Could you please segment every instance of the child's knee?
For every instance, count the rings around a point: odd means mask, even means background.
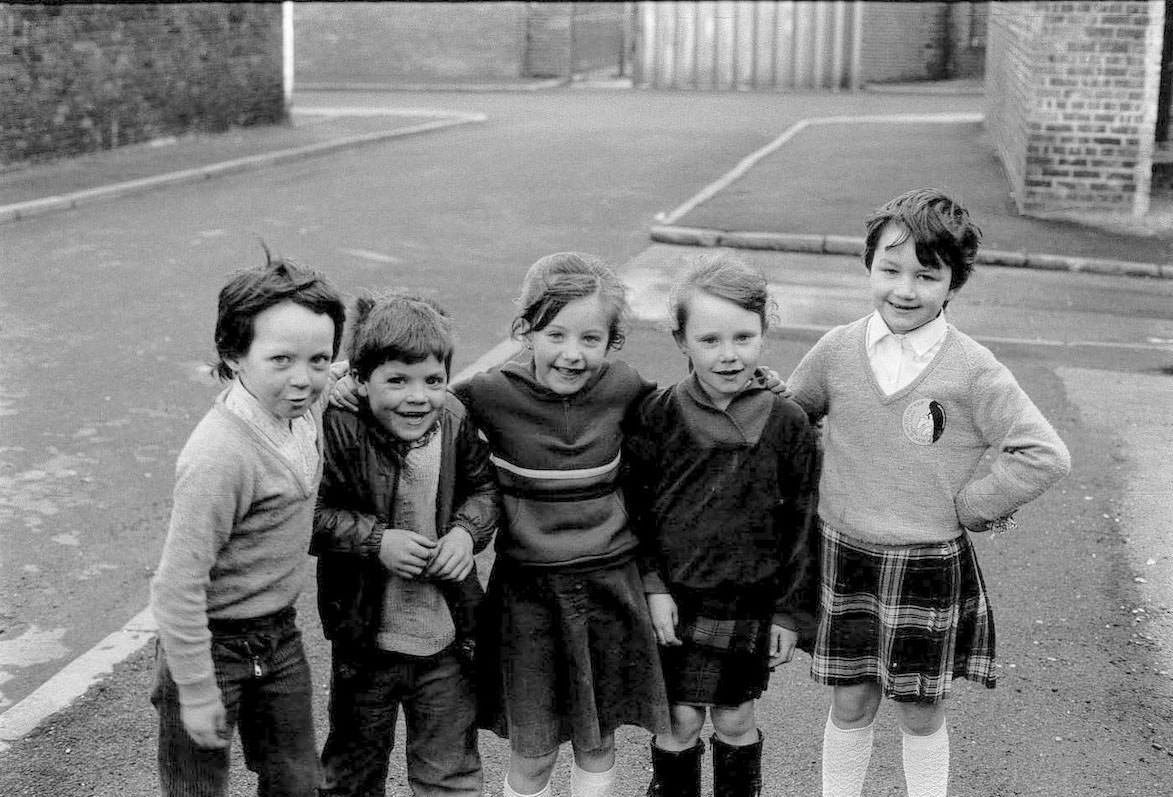
[[[510,768],[527,781],[536,781],[540,783],[546,782],[553,770],[557,760],[558,750],[556,749],[549,753],[536,756],[521,755],[515,752],[511,757]]]
[[[607,770],[614,761],[615,752],[613,735],[608,735],[603,737],[599,746],[593,749],[584,750],[574,746],[573,751],[575,762],[582,768],[588,771],[601,771],[600,767]]]
[[[670,711],[670,715],[672,726],[672,736],[680,743],[689,745],[694,744],[700,733],[705,721],[705,709],[687,705],[672,705]]]
[[[832,699],[832,715],[836,724],[843,728],[860,727],[869,723],[873,720],[879,707],[881,696],[879,684],[868,683],[848,686],[838,686],[834,688]]]
[[[898,715],[900,724],[903,730],[911,735],[922,736],[932,734],[940,728],[945,719],[945,705],[943,701],[934,702],[898,702]]]
[[[714,729],[722,736],[728,738],[741,737],[751,733],[756,727],[756,720],[753,701],[748,701],[736,707],[714,707],[711,712]]]

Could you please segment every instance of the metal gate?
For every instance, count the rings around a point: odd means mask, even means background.
[[[719,0],[707,2],[636,3],[634,84],[638,87],[723,90],[856,89],[859,84],[861,9],[858,2],[754,2],[750,0]]]

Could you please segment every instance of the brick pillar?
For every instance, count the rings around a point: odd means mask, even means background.
[[[986,105],[987,126],[1005,166],[1020,213],[1037,214],[1063,210],[1116,210],[1142,215],[1148,210],[1164,21],[1163,0],[1134,0],[1127,2],[1023,2],[990,4],[987,54]]]

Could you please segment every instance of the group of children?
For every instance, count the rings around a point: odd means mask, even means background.
[[[341,297],[314,272],[283,260],[241,273],[221,291],[216,332],[219,374],[230,383],[179,454],[172,520],[151,597],[160,632],[153,700],[159,715],[159,771],[164,794],[226,794],[229,736],[235,727],[261,795],[384,795],[398,709],[405,711],[407,776],[415,795],[481,795],[483,784],[476,734],[482,727],[510,740],[505,796],[547,795],[560,745],[572,744],[571,795],[607,795],[615,775],[614,729],[630,723],[652,732],[650,795],[700,795],[703,723],[710,718],[714,793],[721,797],[760,794],[763,741],[753,709],[775,668],[808,649],[813,679],[834,688],[823,743],[823,794],[860,795],[872,749],[872,721],[883,696],[895,702],[904,736],[904,766],[909,795],[945,795],[949,752],[943,703],[955,676],[994,686],[994,624],[968,532],[1011,527],[1013,511],[1048,488],[1070,468],[1066,448],[1005,367],[945,319],[943,308],[970,276],[980,232],[957,202],[927,188],[897,197],[869,219],[864,260],[876,312],[824,335],[783,385],[762,372],[760,357],[773,310],[764,277],[732,254],[703,257],[677,281],[670,296],[673,333],[688,374],[672,387],[657,388],[609,353],[623,346],[624,288],[612,269],[588,254],[563,253],[540,258],[525,275],[514,332],[529,356],[451,385],[452,331],[444,311],[428,300],[403,294],[362,298],[353,305],[346,363],[338,363],[345,316]],[[292,607],[305,579],[306,546],[317,561],[319,613],[332,649],[328,739],[318,759],[310,708],[310,678]],[[473,556],[495,538],[496,557],[484,593]]]

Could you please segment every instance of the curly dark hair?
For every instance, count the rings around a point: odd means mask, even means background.
[[[865,268],[870,271],[879,240],[887,224],[894,223],[901,225],[906,231],[892,243],[898,245],[912,238],[917,258],[922,265],[932,268],[950,267],[951,271],[950,289],[955,290],[964,285],[971,275],[982,233],[965,208],[936,188],[918,188],[897,196],[872,213],[867,219],[864,258]]]

